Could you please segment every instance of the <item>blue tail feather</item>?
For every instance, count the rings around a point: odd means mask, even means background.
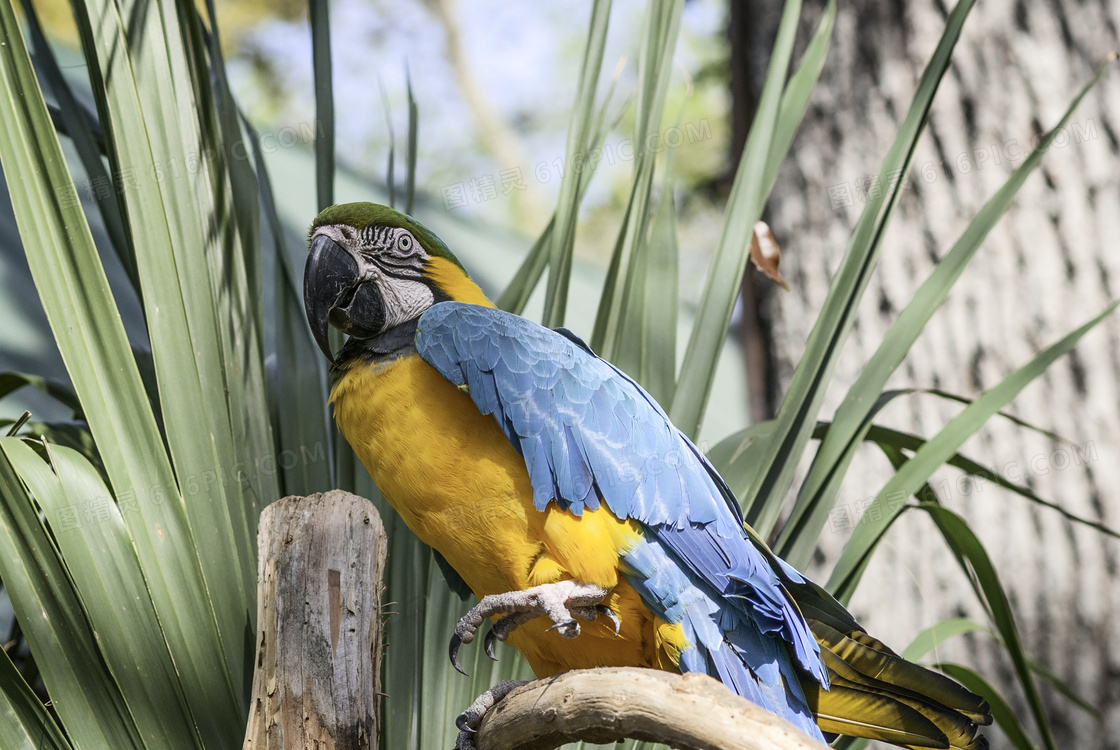
[[[681,655],[679,665],[682,671],[706,673],[722,682],[739,695],[779,715],[811,736],[823,741],[798,680],[789,640],[774,624],[772,615],[725,596],[708,582],[677,562],[673,548],[665,543],[666,529],[659,529],[656,537],[651,535],[623,557],[623,569],[628,580],[652,611],[667,622],[680,625],[690,646]]]

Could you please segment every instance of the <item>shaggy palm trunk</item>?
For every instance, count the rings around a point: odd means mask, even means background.
[[[997,189],[1117,43],[1120,4],[1063,0],[992,0],[975,6],[933,109],[901,202],[822,417],[828,416],[903,305],[989,196]],[[1120,295],[1120,160],[1116,125],[1120,111],[1120,76],[1113,70],[1086,101],[954,290],[892,382],[892,387],[929,386],[972,398]],[[766,217],[783,249],[782,272],[794,291],[765,289],[755,308],[763,327],[742,332],[745,340],[770,338],[772,364],[755,361],[753,383],[769,376],[773,392],[784,392],[868,189],[877,190],[889,176],[874,177],[946,18],[947,8],[938,1],[855,0],[842,4],[828,61],[804,124],[781,173]],[[1041,687],[1059,747],[1120,748],[1120,603],[1119,542],[989,485],[976,486],[945,470],[933,482],[942,501],[965,516],[988,548],[1009,592],[1029,652],[1105,714],[1099,725],[1047,686]],[[997,418],[964,448],[965,453],[1073,512],[1120,529],[1120,319],[1113,318],[1018,398],[1009,411],[1074,442],[1066,446]],[[944,618],[964,615],[986,621],[930,520],[910,513],[892,531],[851,604],[868,629],[901,649],[921,629]],[[751,0],[732,12],[733,64],[747,84],[733,82],[740,129],[761,83],[779,1]],[[839,498],[811,572],[823,579],[863,507],[892,473],[884,458],[866,447]],[[990,638],[968,636],[943,645],[936,659],[973,664],[995,680],[1025,722],[1030,717],[1006,656]],[[896,400],[878,421],[930,437],[957,409],[933,395],[910,395]],[[993,730],[993,749],[1011,746]]]

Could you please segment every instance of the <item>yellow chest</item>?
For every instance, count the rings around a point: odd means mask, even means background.
[[[387,364],[355,365],[342,376],[332,392],[336,422],[384,495],[411,528],[424,542],[441,552],[477,594],[494,593],[490,588],[517,583],[512,563],[535,559],[539,551],[532,534],[532,495],[524,465],[490,417],[479,414],[470,399],[414,354]],[[495,550],[494,539],[501,539],[501,550]]]
[[[570,649],[564,640],[544,631],[550,623],[540,619],[521,627],[509,641],[524,652],[538,674],[597,665],[643,664],[673,668],[662,643],[678,639],[677,628],[661,632],[667,625],[649,615],[632,588],[619,575],[620,554],[638,542],[641,531],[633,522],[618,520],[604,505],[579,517],[550,505],[544,512],[536,510],[525,464],[491,416],[480,414],[468,395],[451,384],[414,353],[385,364],[353,364],[339,379],[331,393],[336,422],[386,498],[419,538],[440,552],[479,597],[572,578],[614,590],[608,603],[623,619],[623,637],[617,640],[603,620],[584,628],[583,649]]]

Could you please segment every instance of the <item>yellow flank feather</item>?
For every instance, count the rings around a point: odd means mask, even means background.
[[[534,508],[531,484],[524,463],[490,415],[481,415],[471,400],[414,353],[387,363],[352,363],[339,378],[331,393],[337,424],[389,502],[419,538],[440,552],[479,597],[570,579],[613,589],[605,603],[619,616],[622,626],[619,638],[606,618],[584,624],[577,644],[546,630],[553,624],[542,617],[520,626],[508,640],[525,655],[537,675],[597,666],[647,666],[676,671],[681,651],[688,646],[680,627],[654,617],[619,573],[619,556],[641,540],[638,524],[616,518],[605,505],[577,516],[551,505],[542,513]],[[470,293],[463,283],[476,287],[455,268],[456,294]],[[438,273],[442,259],[428,262]]]

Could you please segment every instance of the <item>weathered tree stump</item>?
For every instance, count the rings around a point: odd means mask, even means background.
[[[249,717],[243,750],[375,750],[378,746],[382,637],[381,587],[386,554],[386,537],[380,517],[370,501],[338,490],[306,497],[286,497],[265,508],[259,524],[258,622],[257,653]]]
[[[576,740],[605,744],[628,738],[664,743],[680,750],[827,750],[824,746],[774,714],[737,695],[716,680],[701,674],[677,675],[649,669],[611,668],[575,671],[530,682],[509,694],[484,715],[477,737],[478,750],[549,750]]]

